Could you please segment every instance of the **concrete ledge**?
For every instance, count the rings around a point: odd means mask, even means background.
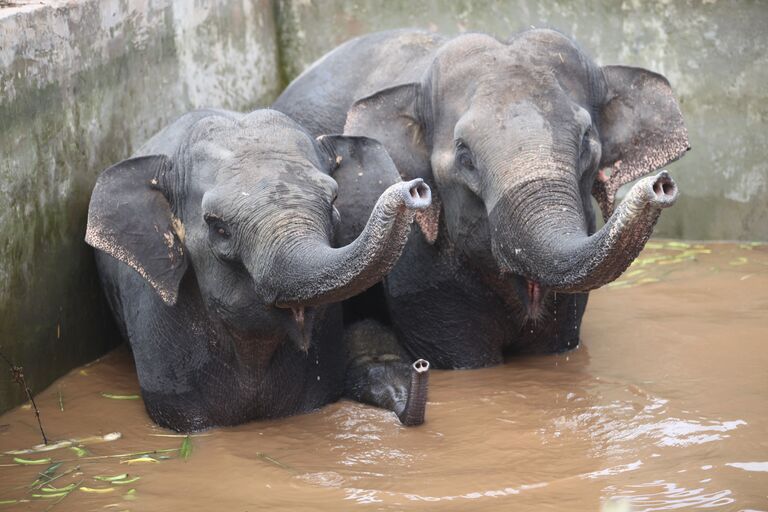
[[[192,108],[207,106],[246,110],[269,103],[279,91],[273,6],[270,1],[214,0],[203,4],[177,0],[153,1],[82,0],[39,2],[0,8],[0,244],[0,349],[25,369],[25,375],[35,391],[41,390],[66,370],[93,359],[118,342],[96,278],[91,249],[83,242],[87,207],[95,177],[103,168],[124,158],[172,118]],[[23,395],[7,378],[0,378],[0,412],[20,401]]]

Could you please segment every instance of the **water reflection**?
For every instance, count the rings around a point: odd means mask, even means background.
[[[614,489],[610,487],[607,489],[614,497],[628,500],[632,507],[633,512],[646,512],[668,510],[698,508],[718,508],[733,504],[735,500],[732,496],[732,491],[727,489],[706,493],[704,488],[693,488],[689,489],[663,480],[658,480],[652,482],[627,486],[620,491]]]
[[[737,468],[742,469],[746,471],[757,472],[768,472],[768,462],[735,462],[731,463],[727,463],[724,465]]]

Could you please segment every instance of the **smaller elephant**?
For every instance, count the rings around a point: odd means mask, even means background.
[[[107,169],[98,178],[90,203],[86,240],[93,247],[103,288],[123,336],[131,343],[144,403],[151,418],[161,426],[184,432],[311,411],[346,395],[395,411],[405,425],[423,423],[429,365],[424,361],[406,365],[395,341],[383,339],[370,358],[344,345],[340,301],[373,286],[393,267],[404,245],[415,213],[430,206],[431,189],[419,179],[402,182],[388,154],[379,143],[369,138],[336,136],[315,139],[288,117],[270,109],[244,114],[220,110],[199,110],[184,115],[150,139],[134,156]],[[334,240],[352,229],[334,206],[354,202],[343,195],[358,191],[363,194],[371,214],[358,236],[338,248]],[[365,175],[375,175],[378,194],[354,188]]]

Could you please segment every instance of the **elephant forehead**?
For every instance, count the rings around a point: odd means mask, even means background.
[[[280,198],[284,199],[297,198],[305,199],[318,196],[324,199],[332,196],[336,193],[337,185],[333,179],[319,171],[307,161],[290,161],[283,159],[265,159],[253,161],[252,165],[230,166],[220,170],[217,176],[216,185],[220,195],[226,190],[230,194],[246,197],[265,197],[275,199]]]
[[[474,98],[480,95],[492,96],[502,103],[521,100],[526,97],[543,96],[561,91],[580,104],[585,105],[590,101],[590,94],[597,86],[594,82],[599,78],[598,67],[566,36],[550,30],[534,30],[521,33],[508,43],[503,43],[489,36],[477,34],[457,38],[446,44],[437,55],[432,76],[439,91],[449,97],[463,95]]]
[[[541,107],[529,101],[502,102],[491,98],[474,99],[471,107],[467,112],[457,123],[455,129],[456,138],[472,139],[475,134],[482,135],[496,134],[500,131],[515,131],[528,134],[533,132],[548,131],[550,127],[550,123]]]
[[[506,103],[493,101],[478,105],[474,103],[454,126],[454,140],[461,140],[469,144],[471,148],[485,159],[494,158],[509,159],[511,154],[523,151],[529,151],[540,146],[552,151],[560,143],[567,141],[568,147],[578,140],[591,122],[589,114],[582,108],[567,100],[549,99],[545,101],[535,101],[529,100]]]

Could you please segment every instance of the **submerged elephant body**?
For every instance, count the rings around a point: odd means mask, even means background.
[[[382,285],[387,306],[368,301],[368,315],[385,306],[399,340],[412,353],[444,368],[489,366],[501,362],[505,352],[559,352],[577,346],[588,291],[610,282],[623,272],[643,247],[662,209],[673,204],[678,194],[674,182],[666,172],[638,181],[619,207],[615,205],[615,192],[621,185],[648,174],[680,156],[688,149],[687,131],[668,82],[661,76],[643,69],[618,66],[599,67],[568,38],[552,30],[527,30],[504,42],[483,34],[465,34],[451,39],[418,31],[404,30],[367,35],[344,44],[311,66],[288,87],[274,105],[316,133],[340,132],[377,138],[385,145],[404,179],[423,178],[432,186],[435,197],[432,208],[417,215],[418,228],[411,235],[402,256]],[[591,197],[596,197],[607,224],[597,232]]]
[[[340,301],[375,284],[392,267],[404,244],[415,212],[430,204],[430,190],[419,180],[401,183],[390,159],[379,143],[362,137],[332,137],[317,141],[284,115],[274,111],[257,111],[247,115],[206,109],[184,115],[145,144],[135,156],[102,172],[91,199],[86,241],[96,248],[97,265],[107,297],[124,337],[131,343],[145,406],[153,420],[165,427],[185,431],[307,412],[341,398],[348,386],[395,389],[399,399],[374,403],[394,409],[406,423],[423,417],[423,389],[413,389],[415,399],[409,400],[411,373],[417,373],[418,387],[426,386],[422,364],[412,371],[404,361],[396,360],[387,381],[347,381],[347,351],[343,339]],[[374,170],[389,180],[370,205],[371,214],[357,236],[342,247],[334,247],[335,232],[343,226],[333,204],[340,189],[331,174],[340,178]]]

